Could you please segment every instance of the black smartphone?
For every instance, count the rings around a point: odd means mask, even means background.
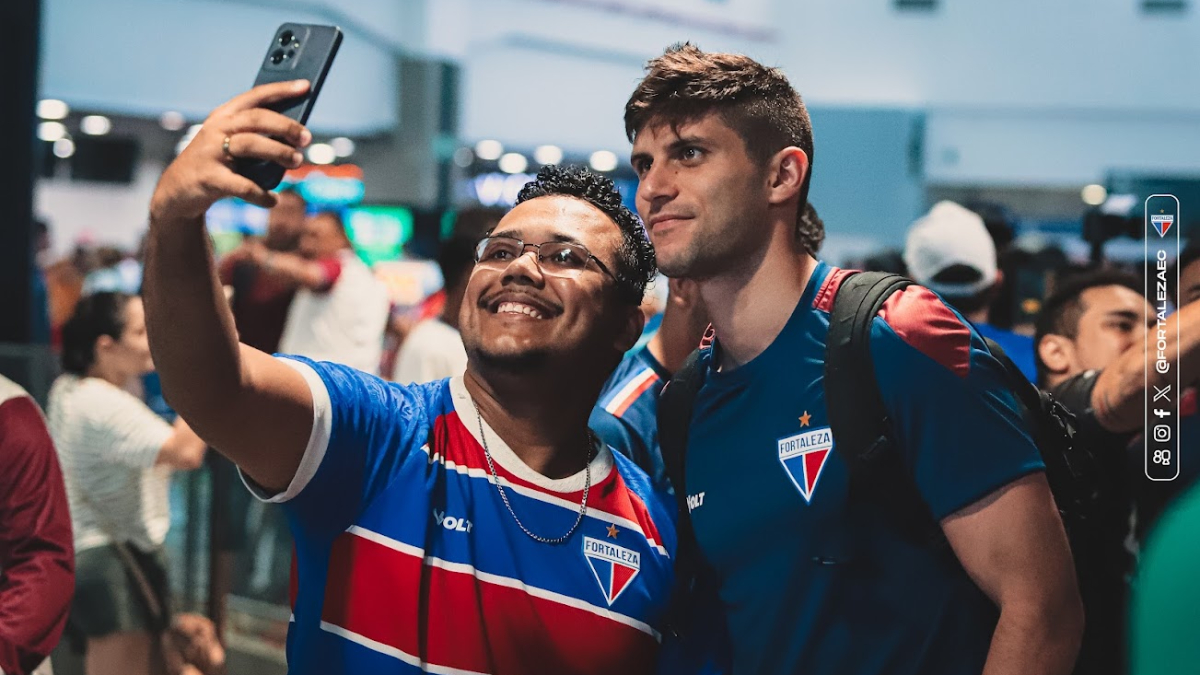
[[[253,86],[275,82],[305,79],[310,82],[310,87],[305,95],[276,102],[266,107],[302,123],[306,123],[344,36],[338,27],[332,26],[285,23],[278,28],[267,51]],[[276,163],[262,160],[237,159],[234,170],[250,179],[263,188],[269,190],[279,185],[286,171],[285,167]]]

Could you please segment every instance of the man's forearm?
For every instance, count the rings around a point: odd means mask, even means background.
[[[282,252],[271,252],[266,254],[262,264],[262,270],[274,278],[292,286],[299,286],[315,290],[325,285],[325,278],[319,265],[300,256]]]
[[[187,419],[202,419],[204,410],[217,403],[230,401],[240,388],[241,376],[238,339],[232,315],[217,275],[203,219],[171,220],[168,216],[152,217],[145,269],[144,298],[150,345],[166,399]]]
[[[1082,620],[1072,611],[1052,612],[1036,605],[1023,609],[1003,608],[994,633],[983,675],[1069,675],[1075,666],[1082,634]]]
[[[1147,386],[1163,386],[1175,383],[1177,374],[1183,383],[1194,382],[1200,375],[1200,301],[1183,307],[1176,315],[1167,318],[1162,337],[1163,352],[1172,360],[1179,353],[1179,362],[1173,365],[1179,372],[1159,373],[1155,366],[1159,345],[1159,334],[1157,325],[1150,326],[1145,343],[1136,344],[1117,358],[1098,377],[1092,398],[1092,404],[1101,425],[1112,432],[1126,432],[1141,428],[1144,423],[1144,399]]]

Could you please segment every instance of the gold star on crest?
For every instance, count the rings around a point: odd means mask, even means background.
[[[607,536],[611,538],[617,538],[619,531],[615,524],[610,524],[607,528]]]
[[[806,427],[809,426],[811,416],[806,410],[805,413],[801,416],[799,418],[802,427]]]

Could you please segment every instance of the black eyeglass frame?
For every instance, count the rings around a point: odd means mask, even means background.
[[[598,258],[583,245],[575,242],[557,241],[550,241],[537,244],[528,243],[519,238],[505,235],[494,235],[480,239],[475,248],[474,259],[477,264],[488,264],[480,259],[490,241],[498,239],[515,242],[521,251],[521,256],[531,246],[537,251],[536,257],[539,265],[545,271],[544,260],[547,256],[542,256],[541,247],[549,245],[565,247],[582,251],[587,258],[595,262],[599,269],[617,282],[617,276]]]

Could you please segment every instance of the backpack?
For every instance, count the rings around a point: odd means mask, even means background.
[[[942,531],[922,497],[893,439],[889,417],[877,384],[870,348],[871,324],[889,297],[915,282],[896,274],[861,272],[845,277],[834,300],[826,346],[824,385],[828,416],[836,451],[850,469],[850,505],[879,512],[908,541],[936,550],[943,560],[958,565]],[[1072,533],[1085,532],[1098,503],[1098,466],[1086,448],[1076,447],[1074,416],[1048,393],[1038,390],[992,340],[984,339],[991,353],[1000,363],[1007,384],[1017,400],[1045,464],[1047,479],[1070,539]],[[711,346],[711,335],[688,358],[661,393],[658,413],[659,439],[666,471],[673,487],[679,511],[676,594],[669,619],[673,631],[687,625],[690,609],[688,597],[713,581],[705,571],[692,528],[687,500],[685,463],[688,434],[696,397],[705,379],[698,361]],[[1071,541],[1076,560],[1087,558]]]

